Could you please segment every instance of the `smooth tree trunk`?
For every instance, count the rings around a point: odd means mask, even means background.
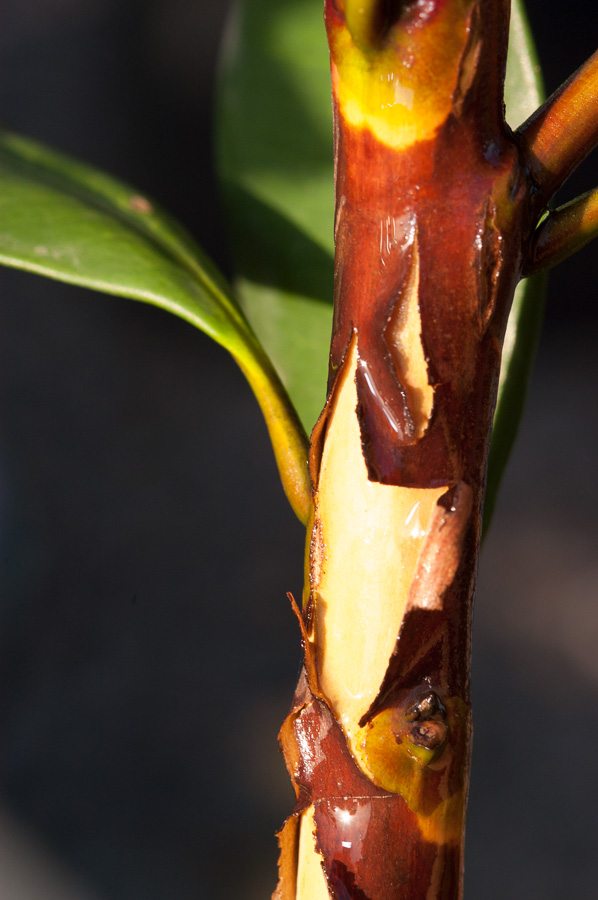
[[[279,836],[281,852],[276,898],[310,900],[333,897],[366,900],[458,898],[462,894],[463,839],[471,740],[469,672],[471,617],[488,449],[505,329],[516,283],[538,258],[562,256],[575,241],[562,225],[560,244],[545,230],[539,242],[536,226],[551,194],[588,150],[575,145],[555,149],[554,110],[566,108],[561,94],[515,135],[504,122],[503,91],[509,16],[509,0],[416,0],[409,2],[326,0],[335,119],[336,215],[335,309],[327,402],[312,436],[310,460],[314,507],[308,529],[303,609],[296,608],[306,660],[290,713],[281,730],[281,742],[298,801]],[[576,116],[573,130],[589,129]]]

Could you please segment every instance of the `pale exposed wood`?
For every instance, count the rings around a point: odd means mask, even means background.
[[[403,288],[403,292],[390,325],[389,333],[394,347],[395,357],[400,373],[401,381],[406,391],[415,427],[416,437],[420,438],[426,430],[433,407],[434,391],[428,380],[427,365],[421,338],[422,327],[418,296],[419,288],[419,254],[416,234],[413,243],[411,270]]]
[[[432,521],[437,501],[447,488],[417,489],[383,485],[369,481],[362,451],[356,404],[355,374],[357,355],[353,344],[330,416],[323,452],[316,501],[318,536],[312,547],[312,586],[315,596],[315,636],[320,686],[343,727],[353,750],[357,752],[358,721],[376,697],[387,668],[404,615],[419,556]]]
[[[299,845],[297,883],[297,900],[330,900],[330,895],[322,866],[322,857],[315,848],[315,830],[314,807],[310,806],[303,814],[301,819]]]

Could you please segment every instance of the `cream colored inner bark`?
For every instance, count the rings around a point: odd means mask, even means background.
[[[415,425],[416,437],[420,438],[426,430],[433,407],[434,393],[432,386],[428,382],[427,364],[421,338],[422,325],[418,299],[419,291],[419,257],[417,235],[415,235],[412,252],[412,266],[404,287],[403,294],[391,321],[389,330],[397,366],[401,374],[401,380],[406,391],[410,409]]]
[[[357,398],[355,382],[357,355],[353,346],[327,427],[316,500],[316,517],[319,522],[319,539],[314,543],[312,573],[318,573],[317,583],[312,585],[315,595],[315,629],[320,685],[351,742],[356,733],[357,723],[377,695],[399,632],[421,548],[426,537],[437,500],[446,489],[417,489],[383,485],[369,480],[362,452],[359,425],[356,413]]]
[[[325,875],[322,866],[323,860],[321,854],[317,851],[315,841],[315,830],[314,807],[310,806],[302,815],[300,829],[296,897],[302,900],[329,900],[330,896]]]

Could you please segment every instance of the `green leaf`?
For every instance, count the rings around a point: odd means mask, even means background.
[[[499,486],[513,446],[523,410],[529,377],[534,359],[543,320],[547,277],[543,272],[520,282],[516,290],[505,336],[497,401],[489,460],[484,515],[484,534],[488,529],[495,506]],[[513,0],[511,14],[509,52],[505,85],[506,117],[512,129],[516,128],[540,106],[545,96],[541,71],[522,0]]]
[[[517,288],[505,337],[497,406],[496,407],[489,459],[484,515],[484,534],[489,527],[500,483],[513,446],[524,407],[527,386],[539,339],[544,313],[544,303],[548,273],[543,272],[521,282]]]
[[[312,427],[324,403],[330,333],[332,324],[333,208],[332,131],[328,52],[322,18],[322,0],[238,0],[224,47],[219,99],[218,157],[222,181],[231,225],[240,299],[248,317],[275,364],[308,431]],[[540,283],[532,278],[519,286],[509,322],[490,462],[486,510],[489,517],[518,423],[527,379],[541,321]],[[507,119],[514,128],[543,101],[540,72],[521,0],[513,0],[506,84]]]
[[[286,493],[300,518],[306,520],[309,502],[305,436],[281,383],[221,275],[181,228],[158,210],[149,200],[111,178],[24,139],[0,131],[0,263],[118,296],[139,300],[162,308],[195,325],[231,352],[248,379],[265,416]]]
[[[545,92],[541,69],[523,0],[512,0],[509,40],[509,49],[505,82],[506,119],[512,129],[518,128],[541,104],[545,98]]]
[[[238,295],[249,320],[273,360],[308,432],[324,405],[332,318],[333,262],[333,173],[332,120],[328,53],[321,0],[245,0],[236,4],[224,48],[219,98],[218,159],[231,228],[238,277]]]

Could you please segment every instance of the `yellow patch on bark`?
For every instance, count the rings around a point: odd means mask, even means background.
[[[461,60],[468,41],[471,0],[455,0],[431,11],[422,8],[418,18],[407,23],[400,19],[384,37],[380,46],[364,46],[368,23],[355,13],[353,27],[334,26],[330,35],[333,64],[332,68],[333,84],[341,115],[349,125],[370,131],[378,141],[395,149],[403,149],[416,142],[431,139],[450,113],[459,78]],[[371,16],[370,4],[366,4],[366,14]]]

